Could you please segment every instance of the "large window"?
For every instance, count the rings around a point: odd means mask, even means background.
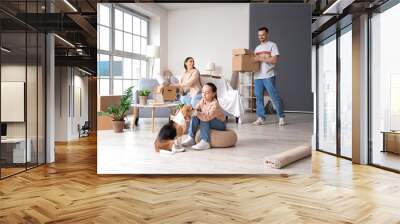
[[[148,44],[148,26],[149,20],[145,17],[134,13],[126,9],[118,7],[118,5],[108,4],[98,4],[98,82],[98,95],[119,95],[130,86],[137,86],[139,79],[148,77],[148,59],[146,56],[146,48]]]
[[[336,36],[332,36],[332,37],[320,44],[318,50],[318,93],[318,140],[318,148],[321,150],[332,153],[336,153],[336,131],[337,133],[336,124],[336,61]]]
[[[318,57],[318,89],[317,93],[318,99],[318,137],[317,141],[319,150],[327,152],[346,158],[351,159],[352,155],[352,25],[350,24],[320,43],[317,51]]]
[[[371,158],[373,164],[393,169],[400,171],[400,77],[400,64],[398,59],[398,55],[400,51],[400,33],[397,27],[400,20],[400,3],[381,13],[373,15],[371,22],[372,43],[371,56],[372,61],[370,109],[371,108],[371,130],[372,149]]]

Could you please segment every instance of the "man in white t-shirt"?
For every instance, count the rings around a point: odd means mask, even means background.
[[[271,98],[275,109],[279,117],[279,126],[285,125],[284,119],[285,115],[282,108],[281,103],[280,97],[275,85],[275,76],[276,74],[274,69],[278,61],[279,53],[277,45],[273,42],[269,41],[268,36],[269,32],[267,27],[262,27],[258,29],[258,38],[260,43],[254,51],[255,56],[254,59],[260,62],[260,70],[254,74],[254,88],[256,100],[256,108],[257,120],[252,124],[257,125],[261,125],[265,124],[266,115],[265,111],[264,98],[264,90],[266,90]]]

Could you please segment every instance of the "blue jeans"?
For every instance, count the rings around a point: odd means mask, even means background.
[[[188,94],[180,97],[180,102],[184,104],[191,105],[193,106],[191,107],[195,107],[200,100],[202,99],[202,95],[200,93],[198,94],[193,97],[192,97]]]
[[[266,117],[264,101],[264,90],[266,89],[272,101],[274,107],[277,112],[278,116],[281,118],[285,117],[285,115],[282,109],[280,97],[278,92],[275,86],[275,77],[270,77],[272,78],[262,79],[255,79],[254,82],[254,88],[256,100],[256,111],[257,117],[259,117],[265,120]]]
[[[196,133],[199,127],[200,127],[200,139],[201,139],[210,143],[210,133],[211,129],[215,129],[217,130],[224,131],[226,128],[226,123],[216,118],[206,122],[205,121],[201,121],[197,116],[195,116],[191,119],[188,133],[190,137],[195,138]]]

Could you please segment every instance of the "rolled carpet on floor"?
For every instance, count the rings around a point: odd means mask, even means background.
[[[311,155],[311,146],[307,144],[305,145],[301,145],[289,150],[280,153],[265,157],[265,162],[269,168],[282,168],[296,161],[302,159]]]

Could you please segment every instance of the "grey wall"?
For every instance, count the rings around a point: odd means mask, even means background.
[[[271,41],[277,43],[280,54],[279,62],[276,68],[277,75],[276,80],[277,87],[284,104],[285,111],[313,111],[313,96],[311,90],[311,51],[312,47],[311,24],[311,18],[312,14],[310,6],[306,4],[264,4],[254,3],[250,5],[250,41],[249,46],[253,51],[258,44],[257,33],[258,28],[262,26],[268,27]]]

